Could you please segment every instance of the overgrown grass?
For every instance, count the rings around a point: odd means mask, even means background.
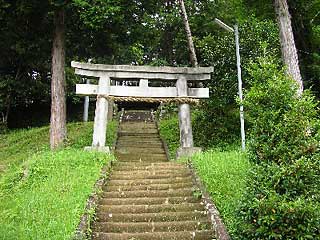
[[[11,131],[5,134],[0,134],[0,167],[5,168],[9,165],[21,164],[24,160],[36,153],[40,151],[49,150],[49,127],[47,126],[45,127],[36,128],[17,130]],[[72,148],[82,148],[91,145],[92,140],[93,124],[91,121],[86,123],[71,123],[67,125],[68,131],[68,138],[66,142],[67,146],[72,146]],[[107,145],[111,146],[114,141],[115,137],[115,131],[117,124],[114,120],[108,124],[107,135]]]
[[[246,178],[250,168],[250,163],[245,154],[237,150],[227,150],[223,151],[217,150],[211,150],[206,152],[197,154],[192,157],[192,163],[206,187],[218,209],[229,232],[232,235],[235,231],[237,224],[236,217],[236,213],[240,199],[246,187]]]
[[[231,235],[235,232],[237,223],[236,214],[240,199],[246,187],[246,178],[250,168],[250,164],[246,155],[237,149],[237,147],[231,145],[222,149],[213,149],[193,156],[192,161],[197,173],[205,185],[219,211],[228,230]],[[179,146],[179,133],[178,118],[174,116],[160,121],[160,134],[167,142],[171,157],[174,158],[176,151]],[[186,159],[181,159],[181,161],[186,161]]]
[[[179,133],[179,126],[178,117],[176,116],[172,116],[172,117],[164,119],[161,120],[159,125],[160,134],[165,140],[168,146],[169,150],[170,158],[174,159],[176,155],[176,152],[180,144]]]
[[[6,158],[4,162],[9,165],[11,159],[13,163],[2,175],[0,181],[0,239],[70,239],[75,231],[80,220],[80,216],[84,213],[86,200],[93,190],[94,184],[99,177],[102,166],[112,159],[112,156],[100,153],[82,151],[83,147],[91,144],[92,136],[92,123],[75,123],[68,125],[69,131],[68,147],[63,150],[51,152],[48,147],[48,128],[42,128],[16,131],[1,137],[9,142],[1,143],[3,147],[0,151]],[[111,143],[115,136],[116,122],[108,125],[108,142]]]

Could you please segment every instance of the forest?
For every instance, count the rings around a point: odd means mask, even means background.
[[[57,163],[67,156],[76,155],[85,143],[90,142],[95,99],[90,99],[90,122],[77,126],[82,119],[83,98],[75,94],[75,85],[87,80],[76,75],[70,61],[89,63],[116,65],[190,67],[215,67],[211,79],[203,83],[210,91],[210,98],[192,106],[192,123],[195,145],[202,148],[205,152],[192,158],[193,163],[217,206],[231,239],[320,239],[320,123],[319,114],[320,86],[320,0],[276,0],[272,1],[234,0],[135,0],[131,1],[119,0],[0,0],[0,141],[0,200],[4,198],[0,211],[14,222],[16,213],[4,210],[13,206],[7,198],[11,193],[13,198],[20,188],[33,186],[23,183],[25,176],[24,170],[30,163],[30,177],[44,174],[46,162],[43,166],[41,161],[51,161],[47,164],[59,169],[51,158],[51,150],[57,149]],[[176,104],[163,104],[156,112],[159,116],[161,136],[167,141],[172,159],[179,144],[179,127]],[[232,203],[227,203],[224,190],[210,190],[217,187],[210,172],[216,164],[224,164],[238,175],[237,191]],[[83,170],[90,167],[90,171],[95,172],[86,183],[88,188],[79,190],[83,203],[88,196],[103,164],[107,161],[101,154],[80,156],[72,164],[79,164],[83,158]],[[218,25],[215,19],[219,19],[229,26],[239,28],[240,52],[244,100],[238,97],[238,75],[235,40],[235,35]],[[239,105],[244,107],[246,139],[246,152],[241,152]],[[22,237],[24,230],[14,230],[9,223],[0,235],[15,239],[28,239]],[[188,38],[181,3],[184,4],[192,36]],[[106,140],[111,144],[114,139],[116,122],[112,122],[108,128],[112,139]],[[38,135],[23,146],[21,141],[34,131]],[[217,161],[225,158],[237,159],[231,164]],[[70,233],[63,235],[51,239],[70,239]],[[29,233],[29,239],[48,236]],[[31,157],[38,152],[45,151],[45,156]],[[71,223],[68,231],[73,233],[75,223]],[[18,154],[18,148],[28,153],[28,159],[22,152]],[[89,158],[94,160],[94,165],[90,166]],[[33,145],[33,141],[39,141],[39,146]],[[190,47],[190,38],[195,51]]]

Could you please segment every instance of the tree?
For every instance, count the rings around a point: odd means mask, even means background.
[[[67,135],[66,122],[66,111],[65,74],[65,34],[64,13],[64,9],[63,5],[58,5],[54,12],[54,33],[52,51],[52,65],[51,88],[51,107],[50,130],[50,144],[52,150],[62,145]]]
[[[179,3],[181,8],[181,12],[185,29],[187,37],[188,44],[190,55],[190,60],[193,67],[194,67],[198,66],[198,62],[196,54],[191,31],[186,10],[184,2],[184,0],[179,0]]]
[[[291,19],[291,14],[290,16],[287,0],[275,0],[275,9],[277,16],[277,20],[279,25],[280,35],[280,40],[282,53],[282,57],[285,65],[286,65],[288,74],[297,82],[298,86],[298,94],[301,95],[303,88],[303,83],[300,71],[299,64],[298,56],[293,33]]]

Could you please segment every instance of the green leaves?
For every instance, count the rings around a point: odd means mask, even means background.
[[[252,63],[248,71],[251,76],[252,88],[247,92],[244,103],[247,110],[246,115],[251,125],[249,131],[249,153],[250,159],[255,165],[251,174],[246,192],[241,202],[238,219],[244,223],[239,231],[245,239],[306,239],[305,236],[312,236],[315,240],[320,234],[318,229],[320,216],[319,206],[320,193],[319,189],[320,179],[319,127],[320,123],[317,110],[317,103],[307,90],[300,98],[296,94],[297,84],[282,71],[271,57],[259,59],[256,63]]]

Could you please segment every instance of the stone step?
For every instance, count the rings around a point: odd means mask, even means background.
[[[149,179],[164,179],[169,178],[171,179],[177,177],[186,177],[191,175],[191,173],[189,172],[175,172],[177,171],[171,172],[167,172],[169,173],[164,172],[156,173],[148,172],[130,171],[132,172],[128,172],[128,174],[123,174],[120,172],[113,172],[110,177],[110,179],[115,180],[130,180]]]
[[[142,128],[130,129],[126,129],[120,128],[120,130],[118,132],[118,136],[126,136],[134,134],[135,135],[158,135],[158,130],[155,128],[148,128],[140,129]]]
[[[155,154],[165,154],[165,150],[161,147],[163,146],[153,147],[148,147],[132,146],[124,146],[120,148],[118,148],[117,147],[116,152],[121,154],[134,153],[136,152],[141,153],[149,153],[151,152]]]
[[[128,163],[128,164],[125,162],[117,162],[113,167],[113,171],[122,171],[135,170],[139,170],[143,171],[146,170],[150,171],[161,170],[168,170],[172,171],[173,170],[180,170],[189,169],[184,165],[157,165],[159,166],[153,165],[153,166],[147,163],[145,164],[147,165],[140,165],[139,163],[135,164],[131,162]],[[124,163],[126,164],[123,164]]]
[[[192,182],[192,178],[190,177],[174,177],[176,178],[157,179],[148,179],[130,180],[131,181],[125,180],[116,180],[110,179],[108,182],[108,186],[145,186],[153,184],[167,184],[165,185],[171,184],[184,183],[188,183]]]
[[[157,174],[139,175],[132,175],[134,174],[126,175],[120,174],[118,175],[114,173],[111,175],[111,179],[114,180],[132,180],[149,179],[173,179],[177,177],[185,177],[190,176],[190,173],[185,173],[178,174],[171,173],[173,174]]]
[[[214,240],[214,231],[212,230],[204,230],[200,231],[190,231],[168,232],[156,232],[134,233],[112,233],[94,232],[93,237],[94,240]]]
[[[195,203],[200,202],[200,200],[193,196],[188,196],[190,197],[148,197],[128,198],[102,198],[99,202],[100,205],[130,205],[128,204],[137,205],[146,205],[165,204],[169,204],[190,203]]]
[[[97,209],[98,214],[105,213],[105,214],[124,213],[130,213],[134,214],[143,213],[151,213],[168,212],[172,212],[203,211],[204,207],[203,203],[182,203],[180,204],[169,204],[141,205],[99,205]]]
[[[154,159],[146,158],[131,158],[127,157],[129,158],[118,158],[118,161],[121,162],[121,161],[125,162],[140,163],[142,162],[151,163],[165,162],[169,161],[165,158],[164,157],[160,158],[152,158]]]
[[[139,126],[136,127],[132,126],[120,126],[119,129],[120,132],[141,132],[141,133],[145,131],[147,131],[147,133],[156,133],[154,132],[158,133],[158,129],[155,125],[151,125],[149,126],[141,126],[143,127]]]
[[[151,191],[153,190],[128,191],[124,191],[118,192],[120,191],[107,192],[103,192],[101,195],[102,198],[133,198],[152,197],[150,198],[159,197],[193,197],[194,193],[195,192],[193,188],[186,188],[184,189],[176,189],[171,191],[163,190],[159,190]]]
[[[117,147],[120,147],[118,146],[120,143],[120,146],[125,145],[130,145],[134,146],[142,144],[152,144],[156,145],[160,143],[162,147],[162,142],[160,138],[137,138],[121,137],[123,138],[118,138],[117,143]]]
[[[147,134],[143,133],[135,133],[131,132],[133,133],[121,134],[119,132],[118,139],[137,139],[137,140],[146,138],[149,139],[155,138],[156,139],[160,139],[160,137],[158,133]]]
[[[118,158],[128,158],[137,159],[142,158],[147,159],[145,158],[151,159],[155,159],[165,157],[167,156],[164,154],[143,153],[136,152],[134,153],[120,153],[116,151],[115,154]]]
[[[107,184],[107,186],[104,186],[103,189],[105,191],[135,191],[148,190],[152,191],[157,190],[171,190],[185,188],[190,188],[194,185],[193,184],[192,182],[188,182],[186,183],[166,184],[158,184],[138,185],[133,185],[135,186],[129,185],[130,186],[124,185],[111,185]]]
[[[154,146],[158,147],[162,147],[163,145],[163,144],[160,139],[139,139],[141,140],[135,139],[118,139],[117,146],[118,150],[121,147],[125,146],[126,147],[132,146],[133,147],[138,145],[139,146],[144,145],[148,147]]]
[[[163,147],[163,143],[159,140],[155,141],[126,141],[118,140],[116,147],[116,149],[120,149],[124,147],[131,147],[136,148],[134,147],[143,148],[161,148]]]
[[[160,169],[152,168],[154,169],[140,170],[133,169],[129,170],[115,170],[114,168],[111,174],[111,178],[114,176],[120,176],[124,175],[126,176],[135,175],[133,176],[141,175],[145,176],[154,175],[159,175],[168,174],[176,176],[187,176],[191,174],[191,173],[187,168],[173,169]]]
[[[175,162],[171,161],[169,161],[165,163],[161,162],[157,163],[140,163],[122,162],[116,162],[115,161],[114,166],[129,166],[131,165],[133,167],[166,167],[182,167],[180,166],[186,167],[186,164],[182,163]]]
[[[105,221],[112,222],[148,222],[175,221],[184,221],[188,220],[201,221],[205,221],[208,219],[207,212],[205,211],[197,211],[193,212],[187,211],[189,212],[164,212],[156,213],[134,214],[116,214],[118,213],[112,214],[98,214],[97,217],[98,221],[107,222]]]
[[[124,233],[122,232],[131,233],[155,232],[164,232],[187,231],[193,231],[206,230],[210,230],[210,227],[207,221],[174,221],[170,222],[150,222],[128,223],[106,222],[97,222],[94,226],[94,231],[102,232],[119,233]]]

